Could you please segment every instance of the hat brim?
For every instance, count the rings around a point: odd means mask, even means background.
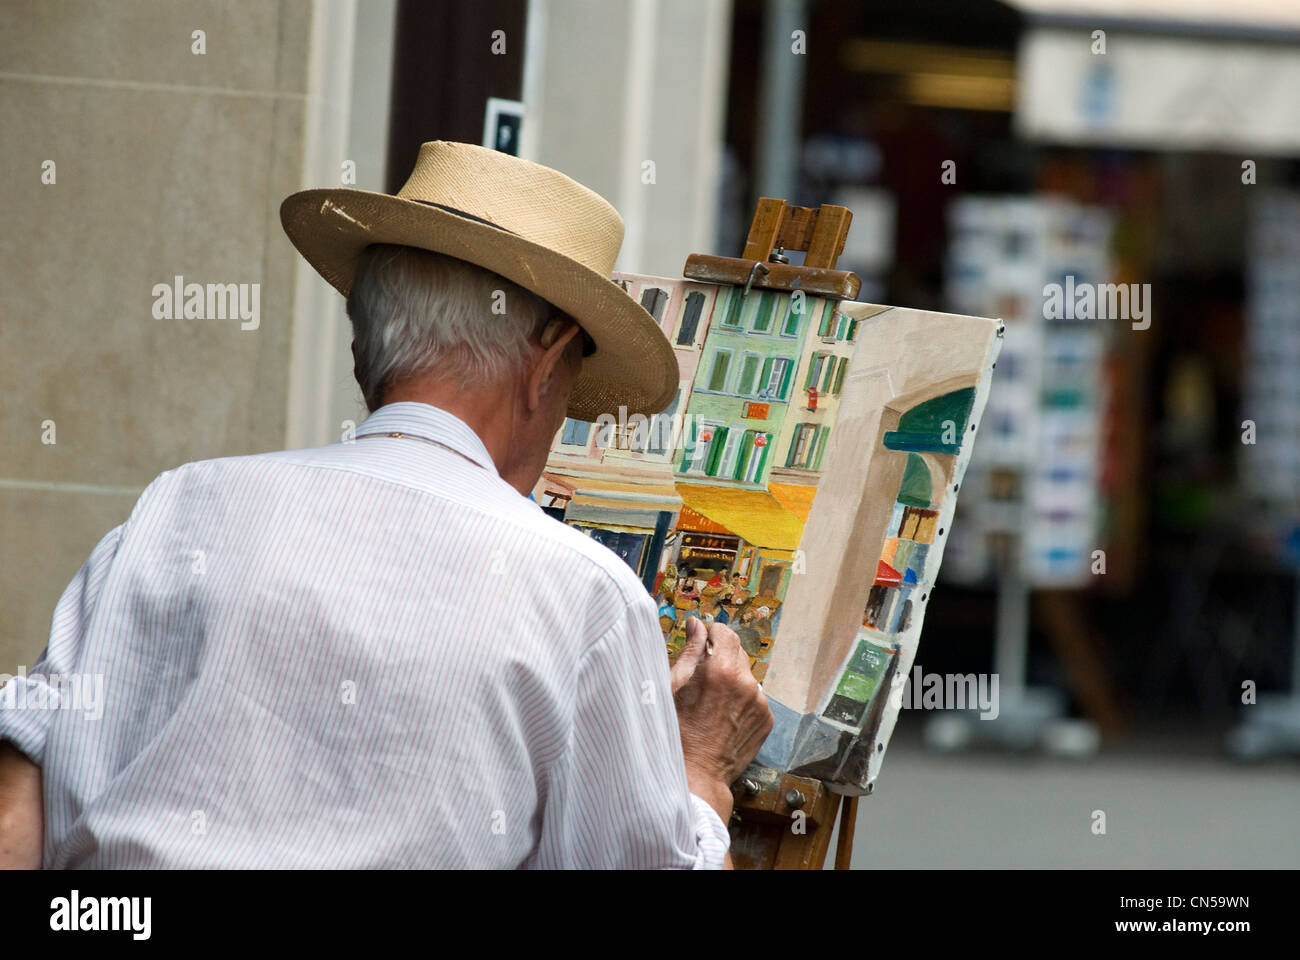
[[[673,349],[655,319],[614,282],[576,260],[493,225],[420,202],[370,191],[336,188],[301,191],[290,196],[281,204],[281,222],[291,242],[316,271],[346,298],[352,286],[358,255],[371,244],[405,245],[440,253],[483,267],[538,295],[576,320],[596,345],[593,353],[584,359],[566,413],[574,419],[593,421],[603,413],[618,418],[621,405],[628,415],[661,413],[677,392],[679,372]]]

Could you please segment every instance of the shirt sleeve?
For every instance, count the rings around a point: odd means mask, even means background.
[[[7,740],[39,766],[43,766],[47,733],[58,709],[61,686],[57,680],[75,672],[81,649],[84,632],[95,609],[101,587],[116,554],[122,530],[120,525],[108,533],[99,543],[65,590],[54,611],[47,647],[33,667],[11,677],[0,689],[0,740]]]
[[[729,832],[715,811],[704,801],[688,792],[679,732],[662,636],[653,601],[647,596],[628,605],[619,620],[589,648],[579,668],[576,705],[570,743],[548,791],[538,861],[539,866],[597,869],[721,869],[729,846]]]

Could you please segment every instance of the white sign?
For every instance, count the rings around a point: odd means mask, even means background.
[[[1300,154],[1300,50],[1293,46],[1197,38],[1148,36],[1107,30],[1105,52],[1099,54],[1087,31],[1040,27],[1027,31],[1017,58],[1017,129],[1022,136],[1041,141],[1164,149],[1227,149],[1236,154],[1247,151],[1259,154]]]

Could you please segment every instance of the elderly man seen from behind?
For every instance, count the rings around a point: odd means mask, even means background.
[[[474,146],[429,142],[405,187],[395,196],[352,190],[311,190],[286,199],[281,215],[290,238],[311,264],[348,299],[356,377],[371,414],[352,436],[326,447],[189,463],[161,474],[143,493],[127,520],[102,540],[60,599],[43,659],[0,699],[0,864],[37,867],[715,867],[727,864],[730,787],[771,729],[771,715],[734,632],[692,621],[686,650],[669,673],[654,600],[627,566],[605,547],[545,514],[528,498],[565,416],[593,419],[605,411],[658,412],[670,401],[678,377],[672,352],[651,317],[607,279],[621,240],[621,221],[604,200],[555,171]],[[104,676],[103,716],[19,707],[56,673]],[[205,830],[192,830],[194,810],[205,812]]]

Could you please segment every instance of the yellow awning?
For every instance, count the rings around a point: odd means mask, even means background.
[[[799,515],[787,508],[770,492],[729,486],[720,486],[679,482],[675,485],[684,504],[753,545],[772,549],[790,551],[798,548],[805,522]]]
[[[785,507],[797,515],[805,524],[810,513],[813,500],[818,486],[810,484],[786,484],[770,483],[769,489],[773,496]]]

